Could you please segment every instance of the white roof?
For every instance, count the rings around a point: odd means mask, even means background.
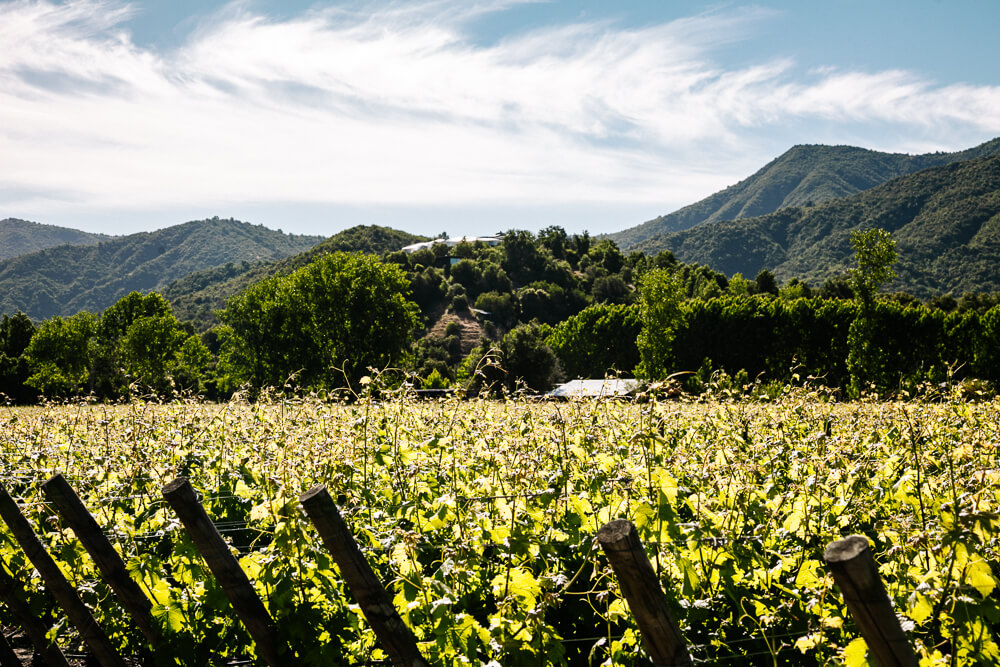
[[[444,244],[450,247],[456,246],[460,243],[465,242],[471,243],[482,242],[487,245],[493,246],[501,244],[501,239],[495,236],[485,237],[462,236],[462,237],[444,239],[440,238],[429,241],[409,245],[402,248],[404,252],[412,253],[422,249],[429,248],[436,244]]]
[[[562,384],[545,395],[553,397],[600,397],[625,396],[635,391],[640,383],[634,379],[578,379]]]

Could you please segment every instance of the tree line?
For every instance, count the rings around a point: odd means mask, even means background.
[[[693,392],[721,376],[739,391],[763,380],[782,383],[808,377],[852,395],[912,392],[925,384],[965,378],[1000,383],[1000,310],[995,295],[969,295],[924,303],[905,295],[878,294],[879,287],[891,278],[896,249],[887,233],[875,229],[853,235],[856,269],[815,289],[795,279],[780,287],[768,270],[752,278],[726,277],[705,267],[680,263],[669,253],[624,255],[614,243],[549,227],[536,235],[523,231],[509,232],[496,247],[482,243],[439,244],[412,254],[394,250],[380,257],[333,251],[288,274],[261,279],[229,299],[218,315],[221,325],[199,335],[189,323],[178,321],[162,295],[130,293],[99,315],[85,312],[35,323],[19,312],[0,319],[0,391],[10,402],[27,403],[43,398],[90,396],[103,400],[190,394],[221,400],[244,388],[253,393],[267,387],[304,391],[358,390],[373,369],[399,368],[419,388],[461,387],[471,391],[546,391],[561,379],[612,374],[662,380],[683,371],[682,382]]]

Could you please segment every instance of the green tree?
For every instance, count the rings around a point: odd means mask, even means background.
[[[508,389],[515,390],[521,383],[533,392],[546,392],[562,379],[562,373],[557,356],[550,346],[545,343],[551,327],[533,322],[529,324],[519,324],[504,336],[500,344],[503,368],[507,371],[506,382]]]
[[[215,394],[214,386],[210,386],[211,381],[210,372],[213,360],[212,354],[208,348],[198,336],[193,334],[186,337],[168,368],[176,390],[193,392],[197,394]]]
[[[252,285],[242,293],[230,299],[219,317],[226,324],[219,363],[231,388],[247,382],[255,387],[282,386],[294,376],[301,387],[332,388],[356,383],[369,367],[383,368],[401,363],[418,323],[417,306],[408,299],[410,284],[400,267],[394,264],[385,264],[372,257],[336,252],[322,257],[289,275],[274,277]]]
[[[188,337],[174,317],[168,314],[140,317],[131,323],[116,345],[119,355],[130,378],[144,388],[163,394],[173,393],[171,372],[178,363],[182,346]]]
[[[48,397],[73,395],[91,390],[92,345],[97,329],[98,320],[93,314],[82,312],[67,318],[56,316],[42,323],[25,351],[31,375],[26,379],[26,384],[37,389]]]
[[[611,304],[595,304],[558,324],[546,341],[557,354],[567,377],[599,378],[614,372],[630,374],[639,362],[639,354],[636,341],[641,329],[640,311],[637,305]]]
[[[7,399],[19,403],[24,403],[34,399],[36,393],[24,384],[30,373],[27,359],[24,353],[36,331],[36,327],[24,313],[19,311],[11,316],[4,315],[0,323],[0,393]]]
[[[503,254],[502,267],[516,285],[524,285],[538,278],[543,271],[545,264],[545,259],[541,254],[533,236],[530,232],[522,230],[511,230],[504,235],[501,248]]]
[[[893,266],[897,259],[896,245],[889,232],[878,228],[851,232],[850,242],[855,254],[856,267],[850,271],[849,281],[856,298],[864,308],[870,308],[877,292],[882,285],[895,277]]]
[[[121,298],[102,313],[97,328],[93,349],[92,386],[99,395],[110,398],[128,394],[132,385],[136,384],[140,390],[166,394],[172,393],[169,374],[187,334],[173,315],[170,305],[162,295],[152,292],[144,294],[134,291]]]
[[[856,267],[851,270],[849,279],[857,305],[857,315],[851,325],[848,334],[848,352],[847,367],[850,378],[849,392],[854,396],[860,396],[868,386],[883,391],[888,383],[888,361],[886,353],[879,343],[882,338],[875,306],[875,295],[881,286],[895,276],[892,266],[897,258],[895,243],[888,231],[876,228],[851,233],[851,244],[855,254]]]
[[[654,269],[644,274],[640,283],[640,297],[639,301],[642,325],[637,341],[641,362],[636,370],[637,375],[651,379],[662,379],[667,376],[673,359],[672,352],[673,342],[682,321],[681,303],[683,299],[683,287],[676,273],[665,269]]]
[[[776,296],[780,293],[775,276],[770,270],[762,269],[757,275],[755,279],[755,293],[762,294],[770,294]]]

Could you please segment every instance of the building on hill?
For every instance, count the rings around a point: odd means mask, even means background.
[[[488,246],[498,246],[503,240],[498,236],[478,237],[466,236],[455,238],[440,238],[429,241],[412,244],[402,248],[403,252],[412,253],[424,249],[428,249],[437,244],[443,244],[449,247],[453,247],[465,242],[472,244],[477,242],[481,242]]]
[[[551,398],[598,398],[627,397],[632,395],[639,389],[639,382],[634,379],[620,379],[609,378],[605,379],[576,379],[560,385],[545,395]]]

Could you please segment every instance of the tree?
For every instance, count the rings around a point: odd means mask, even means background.
[[[172,313],[170,305],[162,295],[152,292],[145,294],[134,291],[119,299],[102,313],[97,328],[92,352],[93,358],[91,386],[102,397],[115,397],[128,394],[133,383],[137,383],[141,390],[169,394],[172,390],[168,377],[170,368],[174,362],[187,335]]]
[[[154,291],[144,295],[136,291],[132,291],[107,308],[101,315],[98,332],[103,341],[117,341],[124,336],[129,327],[137,320],[144,317],[171,316],[171,307],[164,297]]]
[[[780,293],[775,276],[770,270],[762,269],[757,275],[755,279],[755,292],[759,294],[770,294],[776,296]]]
[[[140,317],[130,324],[116,346],[123,364],[131,379],[139,384],[143,388],[162,394],[172,394],[171,371],[178,361],[179,354],[185,341],[188,337],[171,314]]]
[[[336,252],[322,257],[287,276],[277,276],[254,284],[230,300],[219,316],[225,325],[220,362],[230,388],[248,382],[255,387],[282,386],[292,377],[303,388],[336,388],[348,383],[354,386],[370,367],[383,368],[401,363],[418,323],[418,307],[408,299],[410,284],[400,266],[385,264],[370,256]]]
[[[672,361],[672,345],[682,319],[681,303],[683,299],[683,287],[676,273],[663,269],[655,269],[644,274],[640,284],[640,309],[642,324],[642,329],[637,340],[641,361],[636,370],[637,375],[651,379],[662,379],[666,377]]]
[[[878,390],[886,388],[888,381],[886,352],[878,345],[882,337],[879,329],[875,303],[875,295],[880,287],[895,276],[892,266],[897,258],[895,242],[887,231],[876,228],[851,233],[851,245],[855,252],[856,267],[850,271],[849,279],[857,304],[857,315],[851,325],[848,334],[848,352],[847,367],[850,378],[849,392],[854,396],[860,396],[868,385]]]
[[[567,246],[569,242],[568,236],[565,230],[559,226],[550,226],[541,230],[538,234],[537,238],[540,244],[548,249],[555,259],[565,259]]]
[[[97,318],[90,313],[82,312],[67,318],[57,316],[43,322],[33,337],[25,352],[31,374],[26,381],[27,385],[37,389],[47,396],[68,396],[92,389],[91,378],[91,368],[92,362],[91,347],[97,328]]]
[[[24,353],[36,331],[36,327],[24,313],[19,311],[11,316],[4,315],[0,323],[0,393],[7,399],[20,403],[28,402],[35,398],[35,394],[25,383],[29,375],[29,365]]]
[[[630,374],[639,362],[639,353],[635,342],[641,329],[639,308],[634,305],[612,304],[595,304],[556,325],[546,341],[556,353],[567,376],[571,377],[598,378],[614,372]]]
[[[851,270],[849,280],[855,296],[863,307],[870,309],[876,293],[881,286],[895,277],[893,266],[897,259],[896,245],[889,232],[878,228],[851,232],[850,242],[855,254],[856,267]]]
[[[191,334],[185,339],[169,367],[169,371],[175,389],[182,391],[189,391],[198,394],[208,393],[214,394],[214,386],[210,386],[209,370],[213,360],[212,354],[202,340],[196,335]]]
[[[503,337],[500,345],[503,367],[507,371],[506,382],[508,389],[514,390],[522,383],[530,390],[536,392],[548,391],[563,378],[556,353],[545,342],[551,328],[533,322],[529,324],[521,324],[515,327]]]
[[[504,270],[516,284],[523,285],[529,283],[542,273],[545,265],[545,259],[540,253],[533,236],[530,232],[522,230],[512,230],[504,235],[501,247],[503,258],[501,266]]]
[[[626,304],[630,302],[633,296],[631,289],[619,274],[613,274],[606,276],[601,276],[595,279],[592,289],[592,295],[595,302],[600,303],[609,303]]]

